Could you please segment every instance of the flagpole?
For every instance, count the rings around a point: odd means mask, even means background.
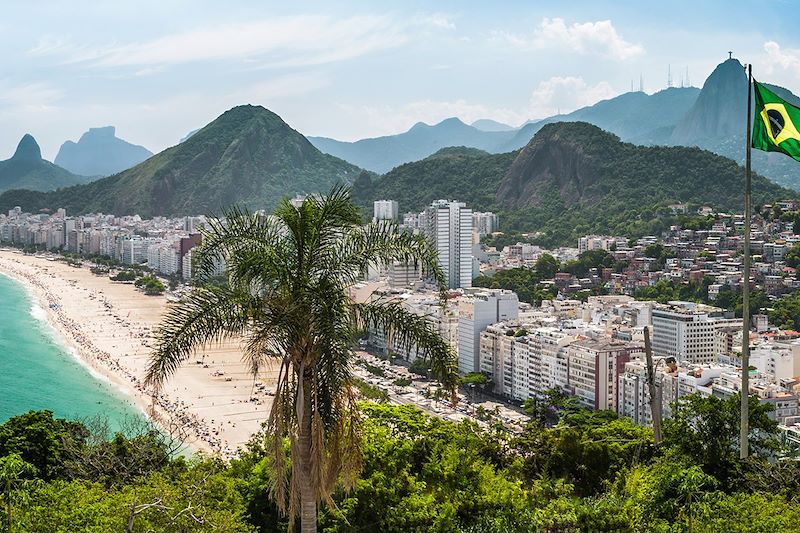
[[[740,459],[746,459],[749,454],[749,444],[748,440],[749,428],[749,362],[750,348],[749,343],[750,321],[750,241],[752,212],[751,183],[751,152],[752,136],[751,122],[752,100],[752,64],[747,64],[748,78],[746,148],[745,175],[745,212],[744,245],[743,284],[742,288],[743,300],[742,310],[743,314],[742,361],[741,388],[740,454]]]

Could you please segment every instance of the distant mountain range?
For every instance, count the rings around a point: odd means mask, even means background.
[[[47,161],[42,158],[40,147],[36,141],[30,134],[25,134],[19,143],[14,154],[10,159],[0,162],[0,192],[12,189],[29,189],[37,191],[49,191],[78,184],[87,182],[89,178],[73,174],[67,170]]]
[[[582,121],[594,124],[627,140],[647,144],[666,141],[675,125],[694,103],[701,90],[691,88],[670,88],[651,95],[641,92],[627,93],[569,113],[527,123],[518,129],[490,120],[479,120],[468,126],[457,118],[451,118],[434,125],[418,123],[405,133],[350,142],[345,142],[323,137],[309,137],[310,141],[322,151],[346,160],[363,168],[380,173],[384,173],[401,164],[422,159],[445,147],[460,146],[476,148],[493,153],[513,151],[525,146],[544,125],[555,122],[572,121]]]
[[[354,142],[344,142],[322,137],[308,137],[309,141],[322,151],[340,158],[365,169],[380,173],[384,173],[401,164],[412,161],[416,161],[428,156],[442,148],[453,146],[467,146],[489,151],[496,151],[514,137],[515,131],[483,131],[467,124],[456,118],[450,118],[432,126],[419,122],[406,132],[396,135],[361,140]]]
[[[518,128],[489,119],[481,119],[473,122],[469,125],[479,130],[488,132],[507,131],[512,131]]]
[[[118,214],[139,214],[143,216],[220,213],[221,208],[238,205],[254,209],[271,209],[285,195],[326,191],[336,182],[351,183],[362,170],[351,164],[321,152],[273,113],[260,106],[245,105],[231,109],[184,141],[121,173],[92,182],[49,193],[20,190],[8,191],[0,196],[0,205],[13,207],[19,205],[32,212],[63,207],[71,213],[102,212]]]
[[[82,135],[77,143],[69,140],[62,144],[54,162],[73,173],[86,176],[106,176],[126,170],[140,163],[153,155],[150,151],[143,147],[129,143],[117,137],[113,126],[92,128]]]
[[[630,92],[569,113],[527,123],[517,129],[489,120],[476,121],[470,126],[452,117],[432,126],[420,123],[404,133],[352,142],[344,142],[322,137],[309,137],[310,141],[321,150],[378,173],[384,173],[398,165],[424,158],[448,146],[463,146],[477,148],[492,153],[501,153],[515,150],[525,146],[542,127],[555,122],[576,121],[588,122],[617,135],[624,141],[642,145],[699,146],[739,162],[744,161],[747,82],[743,67],[737,59],[727,59],[713,71],[702,88],[669,88],[650,95],[640,92]],[[782,154],[753,152],[753,168],[776,182],[800,191],[800,165]],[[800,105],[800,99],[785,88],[769,86],[785,99]]]
[[[722,210],[741,211],[744,178],[742,168],[731,160],[697,148],[683,147],[644,147],[622,142],[618,137],[587,123],[560,122],[544,125],[527,146],[517,152],[492,154],[471,148],[446,148],[420,161],[401,165],[382,177],[362,175],[353,187],[359,203],[368,210],[373,200],[390,198],[398,201],[403,211],[420,210],[438,198],[454,198],[464,201],[474,209],[499,212],[504,229],[543,232],[542,242],[553,245],[573,243],[577,236],[592,233],[631,235],[655,234],[667,228],[670,219],[668,204],[680,202],[698,205],[708,203]],[[753,185],[755,205],[784,197],[796,197],[796,193],[780,186],[761,176],[755,175]]]

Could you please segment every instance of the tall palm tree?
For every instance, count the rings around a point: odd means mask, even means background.
[[[158,330],[156,347],[150,360],[145,382],[156,389],[203,343],[231,338],[245,338],[243,357],[254,376],[272,360],[279,366],[276,392],[266,426],[274,470],[271,495],[293,525],[299,514],[302,532],[315,532],[319,504],[332,502],[331,495],[338,483],[351,489],[360,470],[361,448],[360,418],[353,386],[354,341],[359,333],[370,327],[382,328],[396,344],[417,347],[441,382],[454,394],[457,373],[454,354],[425,317],[411,313],[392,300],[379,298],[366,302],[353,302],[348,291],[371,268],[397,260],[417,264],[436,282],[444,299],[446,285],[434,251],[425,238],[398,231],[396,224],[380,222],[362,226],[360,213],[346,188],[335,187],[325,199],[306,198],[298,208],[284,198],[272,216],[230,210],[223,219],[211,220],[193,257],[198,279],[206,278],[222,260],[226,264],[228,285],[223,287],[197,286],[187,300],[170,308]],[[287,473],[286,439],[291,453],[291,476]]]

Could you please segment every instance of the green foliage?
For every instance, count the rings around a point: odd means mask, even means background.
[[[175,472],[155,473],[138,483],[110,490],[100,484],[83,481],[55,481],[28,492],[26,505],[16,513],[14,521],[20,531],[72,531],[93,532],[124,531],[132,518],[134,532],[161,531],[184,533],[223,531],[234,533],[255,533],[255,529],[245,521],[244,499],[236,489],[237,481],[226,473],[225,467],[212,461],[195,464],[191,469]]]
[[[553,299],[557,293],[555,288],[551,285],[545,286],[540,282],[553,277],[545,278],[542,272],[537,268],[531,269],[523,267],[510,269],[498,271],[492,276],[479,276],[473,280],[473,285],[477,287],[485,287],[499,289],[508,289],[516,292],[520,301],[540,305],[542,300]],[[550,273],[552,265],[548,262],[544,262],[542,266],[546,273]]]
[[[553,388],[546,391],[542,397],[533,396],[524,401],[523,408],[527,414],[531,416],[531,422],[539,425],[543,427],[551,427],[555,425],[564,417],[573,415],[586,410],[580,404],[577,397],[564,393],[561,389]]]
[[[361,404],[363,423],[361,476],[350,491],[340,486],[331,494],[335,505],[320,509],[320,531],[453,532],[485,533],[529,531],[741,531],[794,532],[800,512],[795,496],[800,484],[795,461],[770,462],[763,453],[744,462],[737,459],[738,401],[692,396],[682,399],[676,416],[665,424],[664,441],[656,448],[650,431],[608,411],[590,412],[559,391],[548,391],[544,398],[525,404],[534,419],[521,434],[512,435],[499,425],[482,428],[470,421],[456,423],[429,416],[411,405]],[[263,432],[254,438],[230,464],[216,459],[168,459],[164,442],[147,431],[107,439],[79,424],[28,415],[13,421],[15,441],[27,444],[49,433],[41,429],[57,423],[83,427],[78,447],[59,452],[61,466],[48,480],[40,479],[42,469],[27,463],[16,453],[0,455],[0,486],[4,489],[0,523],[5,524],[11,510],[12,531],[124,531],[133,515],[133,532],[287,532],[289,523],[267,496],[274,480],[270,443]],[[773,450],[775,423],[767,418],[768,410],[751,398],[751,443],[756,453]]]
[[[372,374],[381,377],[385,376],[385,371],[382,367],[374,365],[365,361],[361,361],[360,365]]]
[[[425,377],[429,377],[431,368],[430,363],[427,359],[421,357],[417,357],[410,363],[409,368],[409,372]]]
[[[710,276],[705,276],[701,282],[678,282],[666,279],[662,279],[658,281],[653,285],[640,288],[635,291],[634,296],[637,300],[654,300],[662,303],[666,303],[670,301],[686,301],[702,303],[714,303],[721,306],[720,303],[710,302],[708,295],[708,287],[714,282],[714,278]]]
[[[489,381],[487,375],[481,372],[471,372],[466,374],[460,378],[461,384],[467,386],[471,385],[482,386],[486,385]]]
[[[568,261],[563,267],[562,270],[578,277],[585,277],[591,269],[612,268],[615,263],[613,256],[608,251],[601,249],[588,250],[580,254],[577,260]]]
[[[739,479],[741,464],[738,457],[738,448],[740,413],[740,397],[735,395],[723,400],[712,396],[708,397],[696,394],[680,399],[673,408],[673,417],[664,421],[664,439],[672,445],[676,453],[683,457],[690,458],[708,474],[712,476],[727,488],[734,488],[734,480]],[[757,398],[751,396],[749,400],[750,448],[756,454],[770,452],[776,448],[777,422],[769,418],[769,412],[773,409],[772,405],[759,403]]]
[[[353,384],[363,399],[379,403],[385,403],[389,401],[388,393],[360,379],[354,379]]]
[[[507,246],[514,245],[518,243],[527,243],[532,244],[535,239],[526,234],[516,231],[509,231],[486,236],[481,240],[482,244],[495,248],[499,251]]]
[[[775,302],[770,304],[771,308],[768,313],[769,322],[778,326],[782,329],[788,329],[800,331],[800,290],[791,294],[784,296]]]
[[[135,281],[137,279],[137,275],[134,271],[130,270],[123,270],[112,276],[109,279],[112,281],[127,282]]]
[[[800,244],[795,244],[787,253],[785,259],[786,265],[791,267],[796,268],[800,267]]]
[[[15,454],[19,455],[21,459],[30,464],[36,469],[36,476],[46,480],[52,479],[63,472],[63,461],[69,458],[69,443],[83,438],[86,433],[85,427],[81,424],[60,419],[55,419],[51,411],[31,411],[22,415],[13,417],[0,426],[0,457]]]
[[[154,276],[150,275],[145,275],[135,281],[135,286],[143,290],[147,295],[160,295],[167,289],[163,282]]]
[[[537,260],[534,265],[534,268],[538,274],[543,279],[552,279],[559,270],[561,266],[558,260],[550,254],[544,253]]]

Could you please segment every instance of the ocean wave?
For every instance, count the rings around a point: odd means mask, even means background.
[[[38,304],[34,303],[30,309],[31,316],[35,319],[46,323],[48,319],[46,311],[41,307]]]

